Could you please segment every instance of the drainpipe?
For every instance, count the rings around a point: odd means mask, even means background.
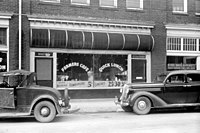
[[[22,0],[19,0],[19,69],[21,69],[21,58],[22,60],[21,53],[21,47],[22,33]]]

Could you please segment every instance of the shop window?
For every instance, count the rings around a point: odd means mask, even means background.
[[[200,0],[196,0],[195,7],[196,5],[196,14],[199,15],[200,15]]]
[[[125,82],[126,84],[127,78],[127,55],[104,55],[82,54],[76,54],[58,53],[57,56],[57,86],[58,88],[67,87],[72,88],[81,87],[85,88],[92,87],[120,87],[124,85]]]
[[[7,52],[0,52],[0,72],[4,72],[7,71]]]
[[[89,5],[90,4],[90,0],[71,0],[71,4],[78,5]]]
[[[7,39],[6,34],[6,28],[0,28],[0,45],[7,45],[7,44],[6,37]]]
[[[196,57],[184,56],[167,56],[167,69],[168,71],[177,70],[195,70],[196,68]]]
[[[187,13],[187,0],[173,0],[173,4],[172,2],[173,6],[172,4],[173,8],[173,12],[178,13]]]
[[[137,9],[142,10],[143,8],[143,0],[126,0],[126,8],[129,9]]]
[[[39,47],[44,48],[49,47],[48,44],[48,30],[46,29],[32,29],[32,42],[31,46],[34,47]]]
[[[63,30],[50,30],[50,47],[59,48],[65,48],[66,46],[66,32]]]
[[[117,0],[100,0],[100,7],[111,7],[116,8],[117,6]]]

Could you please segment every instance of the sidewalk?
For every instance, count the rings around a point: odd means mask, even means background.
[[[72,108],[77,107],[81,109],[76,113],[87,113],[104,112],[119,112],[123,111],[120,106],[121,105],[116,105],[114,102],[114,98],[109,98],[111,99],[105,98],[107,99],[72,99],[71,98],[70,103],[72,107]]]

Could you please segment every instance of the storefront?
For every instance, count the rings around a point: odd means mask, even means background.
[[[0,72],[4,72],[9,70],[9,19],[10,19],[12,14],[0,14]]]
[[[167,31],[167,71],[178,70],[200,70],[200,29],[199,25],[180,25],[168,24],[170,25],[166,25]]]
[[[31,24],[31,33],[30,66],[31,71],[37,72],[39,84],[48,86],[52,86],[58,89],[68,88],[75,91],[82,90],[117,90],[126,83],[139,82],[151,82],[151,52],[154,46],[154,39],[150,30],[154,26],[137,26],[133,25],[121,26],[117,24],[109,24],[105,23],[97,25],[96,23],[91,23],[83,24],[79,22],[75,22],[71,23],[67,22],[57,23],[55,25],[55,21],[43,20],[42,22],[32,18],[30,18]]]

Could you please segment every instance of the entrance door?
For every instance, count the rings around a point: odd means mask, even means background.
[[[0,108],[15,108],[15,101],[14,92],[14,88],[0,88]]]
[[[35,61],[37,77],[37,81],[38,85],[46,86],[51,87],[53,87],[53,59],[49,58],[36,58]]]
[[[132,65],[132,83],[139,82],[146,82],[146,60],[142,59],[132,59],[131,63]]]

